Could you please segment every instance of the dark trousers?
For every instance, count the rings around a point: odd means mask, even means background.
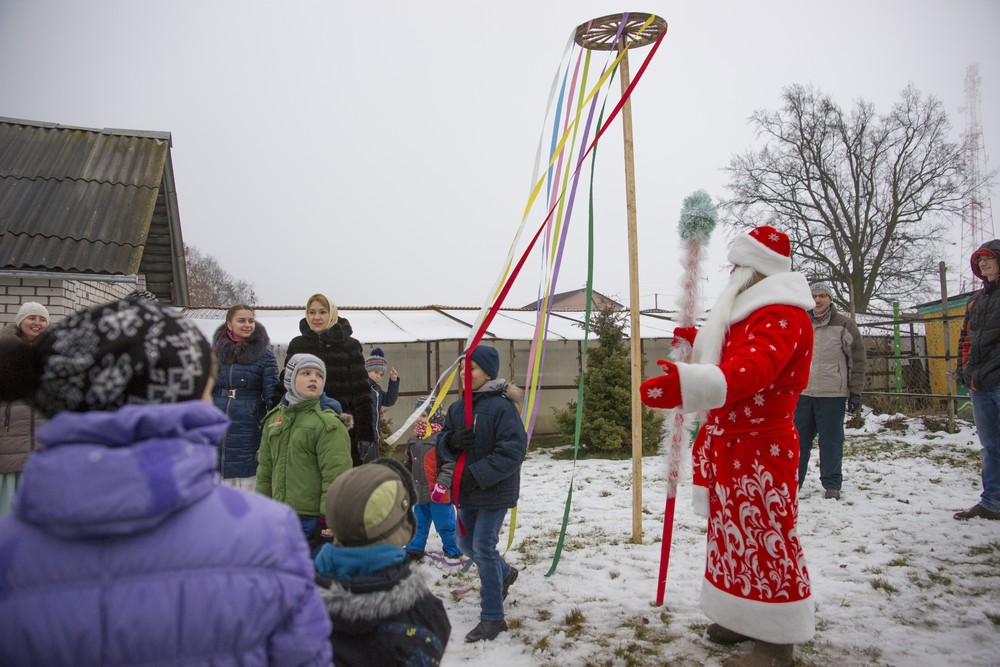
[[[799,471],[799,487],[801,488],[806,476],[813,442],[817,435],[819,439],[820,480],[824,489],[840,490],[842,485],[842,467],[846,405],[846,397],[812,397],[800,394],[795,410],[794,423],[799,435],[800,450]]]

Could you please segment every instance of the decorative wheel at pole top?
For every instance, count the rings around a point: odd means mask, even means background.
[[[618,49],[618,45],[615,41],[623,14],[614,14],[594,19],[577,27],[575,38],[575,42],[585,48],[592,50],[612,51]],[[635,48],[645,46],[654,42],[667,30],[667,23],[662,17],[656,17],[640,34],[640,29],[652,15],[647,13],[629,13],[625,26],[622,30],[621,37],[625,39],[631,48]]]

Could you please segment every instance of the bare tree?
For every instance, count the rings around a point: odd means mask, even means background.
[[[184,244],[188,281],[190,306],[208,306],[227,308],[235,304],[255,305],[255,296],[252,284],[234,277],[223,269],[213,256],[200,252],[197,248]]]
[[[749,118],[764,146],[733,157],[727,170],[733,198],[723,203],[726,223],[741,228],[770,223],[786,231],[792,239],[796,266],[811,279],[831,283],[836,301],[853,311],[867,311],[872,301],[887,303],[923,290],[928,280],[937,276],[938,243],[943,237],[942,215],[957,212],[972,184],[966,180],[964,147],[948,140],[950,125],[941,103],[932,96],[924,98],[911,86],[902,91],[901,98],[888,114],[878,115],[871,104],[859,99],[848,114],[816,88],[793,85],[783,90],[784,107],[777,111],[758,110]]]

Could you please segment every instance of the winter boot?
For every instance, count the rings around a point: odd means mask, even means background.
[[[794,661],[793,654],[794,644],[776,644],[755,640],[753,647],[750,652],[735,657],[725,662],[723,667],[792,667]]]
[[[990,520],[1000,520],[1000,512],[995,512],[987,509],[980,504],[978,504],[967,510],[964,510],[954,514],[954,518],[958,520],[966,520],[974,518],[982,518]]]
[[[469,643],[486,640],[493,640],[502,632],[506,631],[508,627],[505,620],[482,620],[476,627],[465,636],[465,641]]]
[[[716,623],[711,623],[707,629],[707,635],[709,640],[719,644],[728,645],[735,644],[750,640],[751,638],[728,629]]]
[[[502,599],[507,599],[509,588],[518,579],[519,571],[517,568],[511,567],[508,573],[504,578],[502,584]]]

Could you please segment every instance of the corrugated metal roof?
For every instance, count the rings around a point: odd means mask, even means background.
[[[131,275],[138,272],[170,148],[170,133],[76,128],[0,117],[0,241],[4,249],[0,264],[3,268]]]

